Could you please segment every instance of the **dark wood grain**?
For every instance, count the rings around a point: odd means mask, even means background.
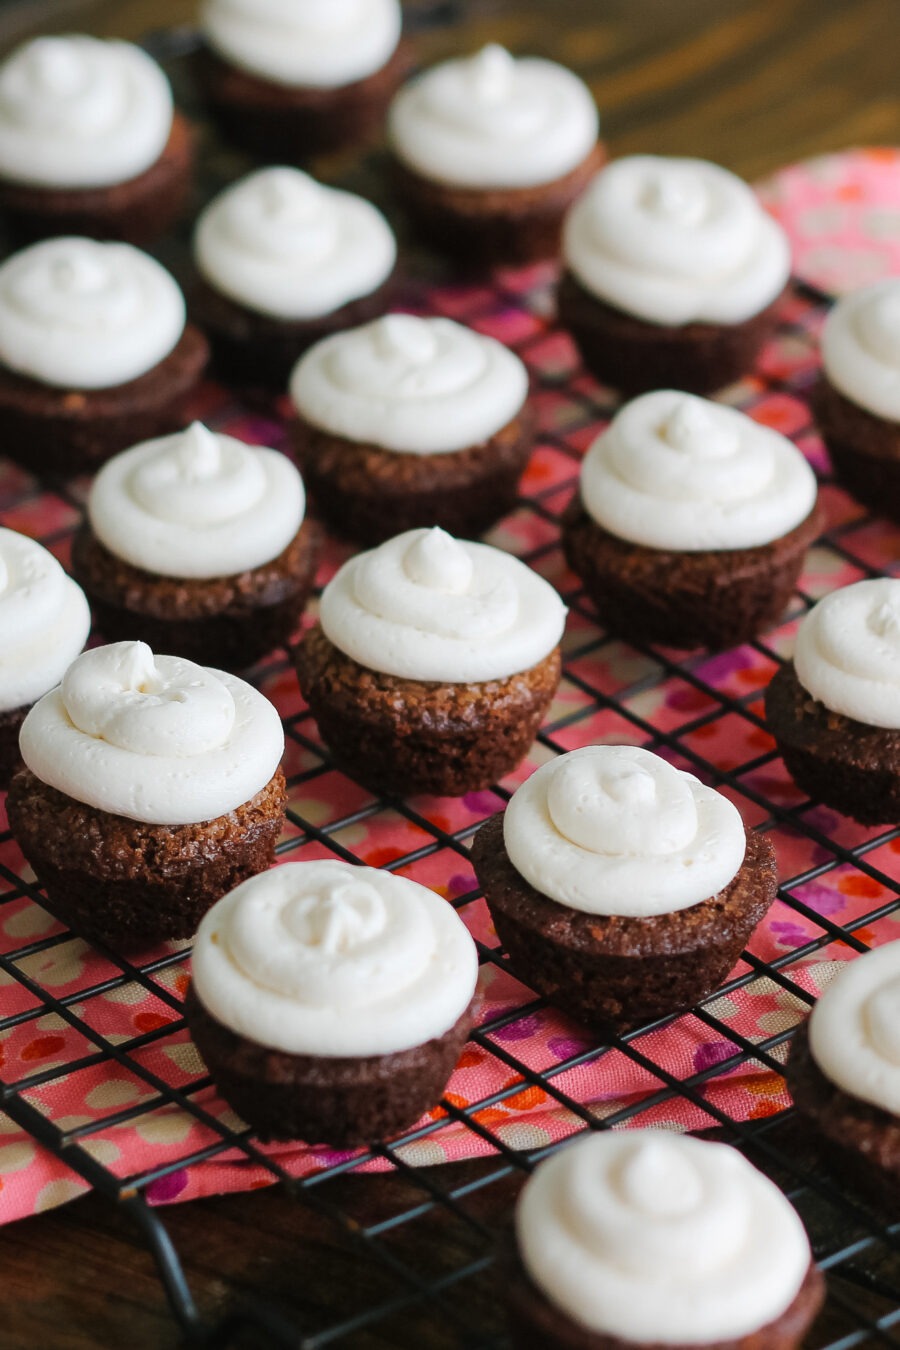
[[[602,110],[604,133],[614,153],[642,151],[698,155],[718,161],[751,178],[804,156],[852,145],[900,142],[900,85],[896,58],[900,19],[896,0],[486,0],[457,6],[463,21],[452,30],[429,28],[419,38],[423,62],[491,40],[557,57],[588,76]],[[0,1230],[0,1346],[5,1350],[85,1350],[103,1347],[155,1350],[182,1344],[150,1257],[127,1215],[94,1196]],[[165,1219],[203,1312],[214,1321],[249,1295],[274,1298],[312,1332],[337,1316],[405,1292],[402,1282],[361,1261],[352,1239],[302,1205],[273,1190],[171,1207]],[[60,29],[89,28],[100,33],[132,36],[163,25],[191,22],[195,6],[185,0],[65,0],[45,5],[29,0],[0,9],[0,49],[46,23]],[[393,1254],[413,1256],[423,1272],[436,1274],[487,1254],[488,1240],[446,1210],[433,1209],[379,1239]],[[436,1313],[411,1306],[343,1344],[366,1350],[447,1350],[462,1343],[453,1306]],[[329,1200],[347,1204],[358,1219],[380,1220],[428,1198],[417,1186],[396,1175],[330,1183]],[[492,1281],[471,1279],[452,1297],[465,1304],[465,1321],[489,1336],[501,1327]],[[496,1226],[507,1213],[519,1179],[509,1177],[468,1195],[466,1210]],[[444,1187],[479,1178],[497,1164],[479,1163],[439,1169],[434,1179]],[[261,1347],[258,1333],[238,1333],[231,1346]],[[873,1312],[884,1310],[873,1294]]]

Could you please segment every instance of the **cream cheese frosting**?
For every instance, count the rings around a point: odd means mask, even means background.
[[[389,136],[396,156],[420,175],[449,185],[471,188],[524,188],[549,183],[570,173],[589,155],[597,142],[599,126],[597,109],[588,87],[567,68],[541,58],[515,58],[502,47],[491,43],[475,55],[444,62],[414,79],[395,97],[389,113]]]
[[[829,313],[821,337],[821,352],[824,369],[830,383],[851,401],[878,417],[900,422],[900,278],[890,278],[841,298]]]
[[[732,173],[704,160],[643,156],[622,157],[604,168],[569,213],[564,228],[563,258],[586,290],[623,311],[653,324],[681,326],[695,322],[737,324],[754,316],[776,299],[789,279],[791,260],[787,234],[762,208],[750,188]]]
[[[395,238],[384,216],[370,203],[351,193],[325,187],[298,169],[277,166],[256,171],[223,191],[200,214],[194,236],[194,256],[200,272],[215,289],[254,311],[285,320],[304,320],[329,314],[353,300],[372,293],[385,282],[395,266],[397,251]]]
[[[59,688],[46,695],[28,712],[20,734],[20,750],[25,764],[39,779],[76,800],[103,811],[152,824],[177,825],[205,822],[236,809],[265,787],[277,769],[284,747],[283,730],[276,710],[266,698],[239,678],[171,656],[155,656],[143,642],[120,642],[86,652],[70,665]]]
[[[139,176],[158,160],[168,140],[173,120],[173,98],[168,79],[155,61],[132,43],[76,35],[39,37],[20,46],[0,65],[0,178],[48,189],[92,189],[115,185]]]
[[[411,530],[349,560],[326,587],[320,602],[320,622],[325,635],[339,650],[370,669],[403,678],[448,683],[469,683],[508,678],[541,662],[556,648],[564,629],[566,610],[553,587],[517,559],[488,545],[459,541],[438,528]]]
[[[785,535],[807,518],[816,503],[816,477],[800,451],[785,437],[736,410],[686,393],[661,389],[641,396],[626,404],[589,448],[581,469],[581,497],[586,510],[597,523],[616,536],[647,547],[683,551],[723,550],[761,546]]]
[[[88,603],[81,589],[64,571],[52,554],[35,541],[10,529],[0,528],[0,711],[9,711],[27,706],[58,684],[70,664],[82,650],[89,634],[91,618]]]
[[[703,1344],[740,1339],[782,1316],[798,1295],[811,1261],[809,1241],[797,1213],[775,1185],[731,1147],[658,1130],[638,1129],[591,1134],[571,1143],[539,1165],[522,1192],[516,1211],[516,1232],[522,1261],[531,1279],[552,1303],[583,1327],[636,1344]]]
[[[173,278],[155,259],[128,244],[99,242],[79,237],[57,237],[17,252],[0,265],[0,361],[14,372],[53,386],[76,389],[110,388],[135,379],[161,362],[176,347],[184,330],[186,313],[183,295]]]
[[[803,620],[797,632],[794,655],[795,674],[804,688],[827,708],[866,725],[900,730],[900,579],[882,578],[858,582],[835,591],[821,599]]]
[[[195,423],[184,431],[137,445],[115,456],[98,472],[88,497],[87,511],[94,534],[109,551],[144,571],[166,576],[199,579],[229,576],[260,566],[279,556],[299,531],[305,512],[305,493],[300,475],[285,455],[268,448],[251,446]]]
[[[809,1022],[809,1043],[813,1058],[827,1079],[849,1094],[900,1117],[900,942],[893,941],[850,960],[823,993],[814,1007]]]
[[[296,87],[338,88],[370,76],[387,64],[399,44],[402,25],[400,0],[205,0],[201,12],[201,29],[206,40],[216,53],[238,68],[277,84]]]
[[[193,986],[207,1011],[234,1031],[264,1046],[292,1054],[349,1057],[391,1054],[445,1035],[466,1011],[474,994],[478,970],[476,946],[453,906],[427,888],[391,873],[336,861],[315,861],[281,865],[245,882],[216,904],[203,918],[193,948]]]
[[[306,421],[332,434],[402,453],[427,454],[454,452],[488,440],[520,413],[528,395],[528,374],[521,360],[499,342],[447,319],[391,314],[359,328],[331,336],[314,345],[299,361],[290,380],[290,393],[297,410]]]
[[[504,844],[513,867],[544,896],[577,910],[591,914],[642,917],[684,910],[715,895],[735,877],[745,857],[746,837],[740,814],[729,800],[645,749],[624,745],[595,745],[568,752],[540,767],[514,792],[503,818]]]

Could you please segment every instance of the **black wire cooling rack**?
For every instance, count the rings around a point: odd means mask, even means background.
[[[772,789],[776,753],[765,738],[758,683],[748,689],[716,675],[707,655],[679,656],[653,647],[634,651],[633,673],[612,690],[598,675],[616,640],[598,629],[581,591],[570,586],[565,595],[575,620],[564,662],[564,686],[574,697],[541,730],[538,750],[545,757],[597,738],[597,719],[607,714],[625,738],[668,754],[711,785],[734,792],[759,829],[806,845],[806,864],[783,878],[778,896],[788,920],[779,954],[765,960],[748,950],[731,981],[686,1016],[723,1047],[712,1062],[679,1073],[653,1049],[668,1018],[603,1044],[585,1042],[549,1069],[536,1069],[508,1033],[545,1006],[523,990],[520,1003],[478,1027],[473,1044],[509,1071],[505,1087],[467,1105],[445,1099],[443,1114],[410,1133],[296,1179],[237,1122],[220,1119],[204,1102],[210,1080],[200,1068],[176,1088],[140,1054],[181,1029],[181,1001],[170,977],[188,960],[181,948],[142,963],[106,951],[103,978],[64,996],[39,977],[40,959],[73,939],[69,930],[39,937],[0,954],[0,1013],[3,987],[28,995],[26,1008],[0,1018],[0,1036],[52,1014],[84,1039],[84,1054],[60,1064],[0,1079],[0,1105],[9,1117],[106,1200],[130,1214],[153,1255],[175,1316],[189,1344],[226,1347],[235,1343],[293,1347],[423,1345],[472,1349],[505,1345],[495,1262],[521,1180],[550,1149],[515,1144],[497,1128],[490,1110],[533,1087],[565,1115],[565,1133],[635,1124],[669,1104],[693,1107],[699,1128],[736,1145],[778,1182],[799,1209],[828,1280],[828,1302],[807,1343],[814,1350],[846,1350],[864,1343],[896,1344],[900,1325],[900,1224],[844,1187],[788,1108],[736,1120],[720,1087],[736,1074],[779,1075],[791,1033],[813,999],[802,973],[840,947],[862,952],[900,910],[900,828],[876,832],[824,817],[811,803]],[[167,1226],[167,1211],[148,1203],[147,1191],[173,1173],[229,1153],[252,1163],[298,1207],[297,1230],[333,1252],[341,1298],[303,1309],[251,1295],[223,1321],[197,1306]],[[514,518],[531,541],[523,559],[548,575],[563,575],[556,521],[576,482],[579,462],[591,433],[615,411],[612,395],[584,377],[554,327],[548,279],[533,276],[490,288],[430,287],[425,305],[506,339],[529,365],[542,422],[539,451],[554,465],[552,482],[522,498]],[[479,819],[447,829],[425,803],[372,799],[323,825],[292,808],[280,859],[301,858],[312,847],[352,862],[367,862],[347,841],[356,826],[376,824],[384,812],[415,827],[417,846],[383,864],[402,871],[437,855],[463,864]],[[822,476],[823,493],[841,504],[783,624],[744,650],[747,662],[775,670],[798,617],[836,580],[877,575],[879,523],[859,511]],[[802,401],[812,373],[813,335],[826,303],[822,296],[801,292],[779,338],[782,361],[725,396],[754,415],[793,408],[792,435],[803,445],[813,435]],[[134,1124],[163,1106],[186,1113],[205,1127],[206,1143],[139,1174],[123,1176],[105,1164],[91,1142],[110,1126]],[[62,1124],[34,1104],[34,1090],[98,1064],[135,1078],[144,1096],[87,1123]],[[4,521],[66,519],[61,527],[35,533],[59,552],[84,493],[60,483],[45,489],[17,472],[1,482]],[[133,988],[154,996],[171,1020],[121,1041],[105,1039],[85,1012],[93,999]],[[302,707],[284,725],[301,767],[289,780],[293,799],[336,771]],[[572,1085],[587,1065],[599,1078],[613,1063],[641,1069],[653,1086],[639,1098],[606,1104],[582,1100]],[[410,1161],[411,1149],[452,1128],[469,1132],[487,1158],[427,1167]],[[782,1012],[766,1029],[741,1033],[724,1011],[738,998],[764,987]],[[839,874],[860,900],[840,922],[803,895]],[[30,898],[52,910],[29,879],[0,861],[0,906]],[[683,717],[663,724],[654,714],[653,693],[674,685],[686,692]],[[480,961],[505,968],[502,950],[482,942]],[[462,912],[480,900],[472,889],[453,900]],[[363,1182],[358,1170],[375,1161],[386,1171]],[[289,667],[285,658],[266,667],[267,678]],[[510,795],[508,786],[496,786],[496,806]]]

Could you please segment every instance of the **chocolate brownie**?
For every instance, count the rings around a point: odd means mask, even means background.
[[[196,75],[212,114],[225,137],[247,153],[271,163],[305,164],[311,157],[375,138],[379,133],[389,101],[412,67],[408,45],[401,43],[384,67],[365,78],[334,89],[283,86],[232,66],[207,47],[198,54],[195,64]]]
[[[115,453],[131,445],[181,428],[185,420],[185,404],[204,374],[209,354],[206,338],[189,324],[175,348],[165,359],[134,380],[107,389],[71,390],[50,386],[0,367],[0,440],[4,452],[35,474],[68,476],[93,470]]]
[[[790,774],[800,788],[811,797],[866,825],[896,824],[900,817],[900,730],[870,726],[833,711],[814,698],[799,681],[792,662],[779,669],[765,691],[766,722]]]
[[[803,1023],[795,1032],[785,1070],[785,1078],[795,1106],[800,1115],[811,1124],[827,1145],[830,1157],[838,1163],[840,1170],[876,1201],[894,1206],[900,1201],[900,1120],[890,1112],[847,1093],[826,1077],[812,1056],[809,1042],[808,1023]]]
[[[314,583],[321,532],[315,523],[307,521],[283,552],[270,562],[232,576],[205,580],[177,578],[149,573],[115,556],[99,541],[87,520],[73,539],[72,570],[90,600],[98,628],[109,642],[139,638],[155,650],[221,669],[240,670],[251,665],[274,648],[286,644],[296,629]]]
[[[663,387],[701,394],[715,391],[751,372],[762,346],[774,333],[786,289],[768,307],[741,323],[730,325],[695,322],[682,326],[657,325],[627,314],[587,291],[570,272],[563,273],[558,292],[558,322],[572,334],[585,365],[601,383],[610,385],[630,395]]]
[[[443,251],[458,256],[464,265],[512,266],[556,257],[560,254],[562,226],[565,213],[606,161],[606,151],[600,144],[572,171],[551,182],[525,188],[479,189],[448,185],[424,177],[398,162],[394,167],[396,197],[423,238]]]
[[[508,678],[469,684],[423,682],[380,673],[358,664],[331,643],[319,626],[307,634],[294,653],[300,685],[324,740],[345,772],[378,793],[456,795],[487,788],[517,765],[526,754],[559,684],[561,661],[558,647],[536,666]]]
[[[282,826],[286,792],[284,776],[279,768],[261,792],[235,810],[207,822],[185,825],[151,825],[93,808],[45,784],[24,766],[13,777],[7,801],[10,829],[47,894],[53,913],[77,932],[122,950],[192,936],[203,914],[227,891],[271,865]]]
[[[775,899],[778,881],[773,848],[765,836],[747,830],[746,856],[736,876],[717,894],[681,911],[644,917],[606,916],[579,911],[557,902],[535,889],[514,867],[505,849],[502,812],[488,820],[476,834],[471,851],[472,862],[500,939],[519,978],[578,1021],[604,1032],[625,1030],[690,1007],[713,992],[734,966],[748,939]]]
[[[157,239],[168,231],[185,212],[192,185],[193,157],[193,130],[186,118],[176,111],[169,138],[158,160],[137,177],[107,187],[86,189],[52,189],[8,182],[0,182],[0,210],[6,216],[17,242],[24,243],[51,236],[69,235],[118,240],[140,245]]]
[[[900,423],[879,417],[844,397],[822,374],[812,394],[812,408],[838,480],[852,495],[871,510],[900,523]]]
[[[394,452],[372,444],[353,442],[298,419],[293,426],[298,462],[316,508],[333,530],[366,544],[377,544],[411,528],[438,525],[457,537],[476,538],[514,507],[520,479],[534,446],[534,416],[527,408],[488,440],[460,451],[423,455]]]
[[[17,708],[0,711],[0,791],[6,789],[14,772],[21,762],[18,745],[19,732],[30,705]]]
[[[587,514],[577,492],[563,516],[563,545],[568,564],[580,576],[603,624],[628,641],[686,648],[701,646],[717,651],[750,640],[780,619],[793,593],[808,549],[820,530],[820,516],[816,507],[796,529],[768,544],[744,549],[688,552],[660,550],[623,540],[607,531]]]
[[[316,342],[334,333],[359,326],[381,315],[390,307],[397,285],[396,272],[373,292],[350,302],[326,315],[307,320],[289,321],[262,314],[240,304],[216,290],[201,278],[196,281],[189,296],[189,309],[193,319],[206,334],[210,343],[215,374],[227,384],[281,394],[285,391],[290,373],[300,356]]]
[[[402,1052],[355,1058],[297,1055],[264,1047],[222,1024],[206,1010],[191,985],[186,995],[185,1016],[193,1038],[223,1098],[265,1139],[299,1139],[347,1148],[403,1132],[438,1103],[473,1026],[475,1001],[444,1035]]]
[[[822,1305],[825,1294],[825,1282],[819,1269],[812,1263],[794,1300],[780,1316],[759,1329],[744,1336],[726,1341],[704,1342],[702,1346],[679,1346],[631,1342],[612,1335],[593,1330],[576,1322],[547,1298],[531,1279],[521,1261],[508,1262],[508,1278],[506,1284],[506,1305],[514,1350],[639,1350],[666,1350],[793,1350],[800,1342]]]

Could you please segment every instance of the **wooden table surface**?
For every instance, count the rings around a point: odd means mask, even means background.
[[[432,7],[460,15],[453,27],[431,27],[419,44],[425,61],[496,39],[518,50],[542,52],[572,66],[589,79],[602,111],[604,135],[614,155],[639,151],[694,155],[715,160],[750,178],[802,157],[857,144],[900,144],[900,79],[897,62],[900,15],[898,0],[486,0]],[[89,1346],[152,1350],[181,1344],[154,1267],[130,1220],[105,1202],[89,1197],[56,1211],[0,1229],[0,1347],[4,1350],[85,1350]],[[331,1225],[273,1190],[170,1207],[165,1220],[202,1309],[215,1319],[249,1291],[274,1296],[297,1315],[372,1299],[375,1274],[365,1270]],[[133,36],[168,23],[190,23],[195,7],[180,0],[61,0],[8,3],[0,6],[0,49],[39,27]],[[429,1350],[449,1344],[441,1326],[414,1313],[400,1314],[378,1332],[357,1337],[357,1346]],[[352,1189],[355,1213],[370,1190],[373,1204],[387,1197],[399,1208],[408,1184],[395,1176],[337,1182]],[[409,1241],[431,1241],[436,1255],[449,1239],[437,1214],[429,1230],[416,1225]],[[494,1219],[511,1197],[495,1184],[484,1212]],[[231,1341],[234,1346],[261,1346],[258,1336]],[[496,1310],[486,1305],[484,1323],[496,1327]]]

